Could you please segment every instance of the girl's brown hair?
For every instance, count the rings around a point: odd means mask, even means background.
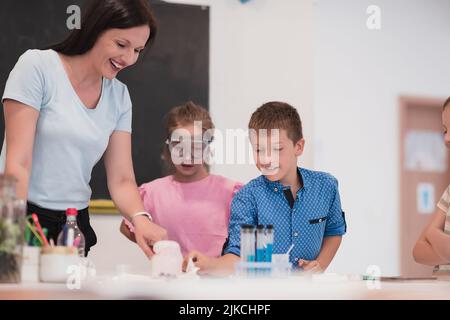
[[[203,134],[206,131],[210,130],[210,133],[214,129],[214,125],[208,111],[204,108],[189,100],[186,104],[172,108],[165,116],[165,129],[166,139],[170,139],[173,132],[175,130],[181,126],[193,125],[195,121],[201,121]],[[172,174],[175,172],[175,168],[171,158],[171,154],[168,145],[165,145],[163,149],[163,159],[165,163],[166,170],[168,174]],[[208,137],[211,142],[212,138],[212,135]],[[206,167],[209,171],[209,166],[205,164]]]

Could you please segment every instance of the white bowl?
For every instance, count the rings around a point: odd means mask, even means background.
[[[75,268],[80,265],[80,258],[76,251],[69,251],[61,249],[61,247],[56,247],[42,252],[40,258],[40,282],[65,283],[70,275],[74,272]]]

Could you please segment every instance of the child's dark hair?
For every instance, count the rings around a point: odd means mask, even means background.
[[[165,115],[165,129],[166,139],[170,139],[174,130],[181,126],[189,125],[193,125],[195,121],[201,121],[203,134],[204,132],[209,130],[211,136],[207,137],[212,141],[212,130],[214,129],[214,125],[208,111],[204,108],[190,101],[181,106],[174,107]],[[176,171],[171,158],[170,150],[166,144],[163,150],[163,160],[164,158],[167,173],[172,174]],[[205,164],[206,168],[209,170],[209,166]]]
[[[252,115],[248,125],[249,129],[259,130],[264,129],[268,130],[273,129],[283,129],[287,131],[287,136],[295,143],[296,143],[303,138],[302,123],[299,115],[296,109],[287,103],[274,101],[263,104]]]
[[[450,103],[450,97],[448,98],[447,99],[444,103],[443,106],[443,110],[445,110]]]

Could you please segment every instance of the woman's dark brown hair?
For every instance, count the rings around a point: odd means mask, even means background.
[[[81,29],[74,29],[65,40],[49,47],[46,49],[52,49],[67,56],[81,55],[89,51],[95,44],[98,38],[106,31],[110,29],[126,29],[144,25],[148,25],[150,29],[150,35],[146,45],[147,48],[153,43],[157,32],[157,25],[148,0],[89,0],[83,12],[81,23]]]

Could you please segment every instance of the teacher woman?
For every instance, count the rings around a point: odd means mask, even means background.
[[[152,243],[167,238],[166,230],[151,222],[151,216],[145,212],[135,181],[131,153],[131,135],[132,105],[127,87],[115,78],[120,71],[136,63],[142,50],[153,42],[156,32],[156,24],[147,0],[91,0],[83,14],[81,29],[72,31],[64,41],[45,50],[28,50],[20,58],[8,78],[2,100],[4,107],[6,138],[1,157],[5,173],[17,179],[17,196],[28,201],[28,213],[36,212],[42,225],[48,229],[50,238],[55,240],[65,224],[65,209],[78,208],[78,224],[86,239],[85,255],[97,241],[95,233],[89,223],[88,203],[92,194],[89,184],[92,170],[103,154],[109,191],[116,206],[123,215],[135,225],[137,242],[148,257],[152,256]]]

